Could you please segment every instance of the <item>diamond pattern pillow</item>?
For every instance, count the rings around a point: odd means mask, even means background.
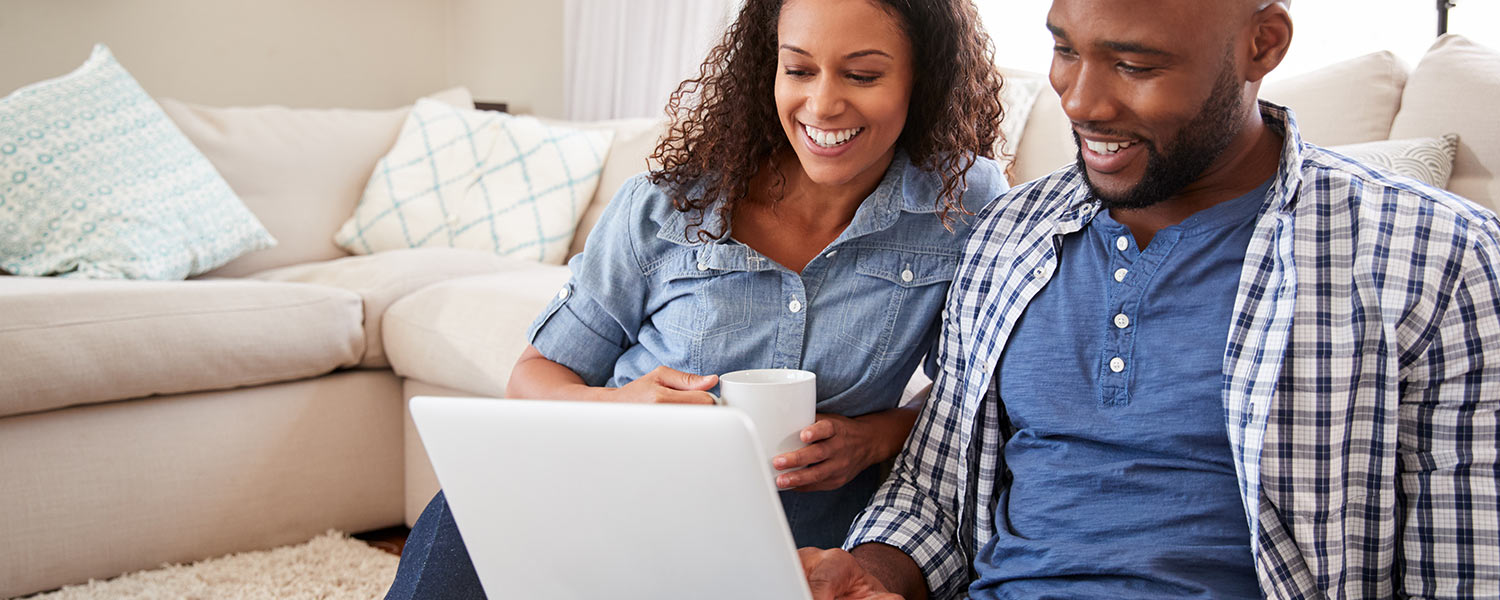
[[[1328,149],[1371,166],[1376,166],[1395,173],[1418,180],[1441,189],[1447,187],[1453,168],[1459,142],[1459,135],[1448,134],[1441,137],[1378,141],[1332,147]]]
[[[175,126],[102,44],[80,68],[62,77],[30,85],[0,99],[0,268],[16,275],[146,279],[181,279],[210,270],[248,252],[269,247],[276,243],[205,158]]]
[[[414,106],[394,147],[377,165],[354,215],[337,231],[335,242],[354,254],[367,254],[386,250],[435,246],[476,249],[558,265],[564,261],[576,227],[593,195],[613,136],[611,131],[587,131],[547,125],[535,119],[492,112],[462,109],[423,99]]]

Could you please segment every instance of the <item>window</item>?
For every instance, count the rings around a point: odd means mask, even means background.
[[[1278,78],[1309,71],[1346,59],[1382,50],[1390,50],[1411,66],[1415,66],[1435,38],[1437,30],[1436,2],[1432,0],[1296,0],[1291,9],[1295,30],[1292,47],[1284,62],[1271,77]],[[1044,27],[1050,2],[1030,0],[975,0],[986,26],[996,44],[996,61],[1000,66],[1045,74],[1050,66],[1052,39]],[[1455,6],[1449,10],[1449,32],[1464,35],[1481,44],[1500,49],[1500,0],[1454,0]]]

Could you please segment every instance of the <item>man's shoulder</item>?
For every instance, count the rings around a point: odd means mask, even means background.
[[[1480,231],[1500,231],[1495,213],[1472,201],[1426,183],[1354,159],[1325,148],[1308,144],[1303,152],[1302,179],[1298,210],[1317,213],[1338,212],[1341,207],[1361,217],[1355,221],[1360,229],[1379,229],[1395,235],[1429,235],[1446,231],[1456,237],[1467,238]]]
[[[1017,185],[1002,194],[979,214],[975,231],[1014,227],[1023,224],[1034,224],[1055,218],[1076,205],[1087,196],[1087,184],[1075,165],[1068,165],[1046,176]]]

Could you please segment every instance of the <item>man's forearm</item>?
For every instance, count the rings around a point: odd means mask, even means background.
[[[889,545],[878,543],[864,543],[852,549],[851,553],[866,571],[881,581],[888,591],[898,594],[907,600],[926,600],[928,596],[928,589],[925,577],[914,559],[899,549]]]

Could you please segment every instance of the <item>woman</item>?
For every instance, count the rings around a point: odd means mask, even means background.
[[[968,228],[960,217],[978,210],[1005,190],[1005,179],[991,156],[999,133],[1001,79],[992,65],[988,41],[968,0],[748,0],[695,79],[682,83],[667,108],[673,124],[652,158],[661,167],[624,184],[590,236],[587,250],[570,264],[574,277],[532,326],[529,347],[514,367],[507,396],[623,402],[708,403],[719,373],[748,368],[795,367],[817,373],[819,419],[801,433],[807,447],[775,458],[776,476],[797,545],[836,546],[880,482],[880,464],[896,455],[915,421],[915,408],[897,406],[905,383],[936,340],[940,311]],[[473,572],[440,492],[410,535],[391,597],[453,595],[473,584],[433,573]],[[441,569],[423,568],[429,560],[446,562]]]

